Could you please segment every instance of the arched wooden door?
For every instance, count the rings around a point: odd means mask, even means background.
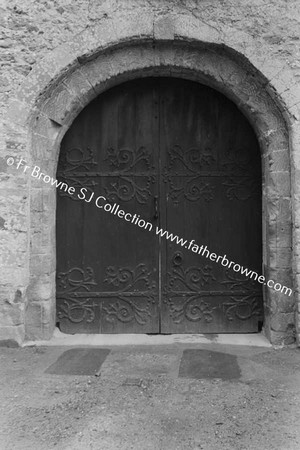
[[[62,331],[68,333],[195,333],[256,332],[262,319],[262,292],[260,284],[199,254],[201,245],[217,255],[221,255],[260,274],[262,265],[261,218],[261,164],[258,143],[252,128],[237,107],[223,95],[208,87],[186,80],[163,78],[145,78],[120,85],[102,94],[80,113],[65,136],[62,143],[58,169],[58,179],[66,182],[76,190],[72,197],[58,189],[57,204],[57,320]],[[97,197],[106,197],[97,204],[116,204],[133,218],[138,216],[153,225],[150,231],[96,206],[95,201]],[[156,234],[156,226],[187,241],[184,245]]]

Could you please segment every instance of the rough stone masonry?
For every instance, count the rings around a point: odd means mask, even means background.
[[[77,113],[97,95],[115,84],[138,76],[166,74],[180,74],[206,83],[224,92],[244,111],[256,132],[262,149],[264,210],[263,221],[264,268],[266,276],[293,288],[294,296],[265,291],[265,315],[264,332],[274,345],[290,344],[299,339],[300,225],[300,137],[299,115],[300,95],[300,57],[299,53],[300,3],[296,0],[255,0],[250,2],[243,0],[212,1],[208,0],[163,1],[155,0],[92,0],[0,1],[0,47],[1,53],[0,96],[0,250],[1,265],[0,290],[0,339],[17,341],[20,345],[25,339],[48,339],[52,336],[55,324],[55,191],[25,177],[6,164],[7,156],[25,157],[28,162],[43,168],[48,175],[55,177],[60,141]]]

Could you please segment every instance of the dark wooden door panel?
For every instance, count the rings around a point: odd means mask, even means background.
[[[59,176],[78,188],[87,187],[86,200],[94,193],[92,201],[88,203],[83,200],[75,200],[66,196],[58,196],[57,240],[58,257],[58,318],[63,332],[118,333],[127,332],[146,333],[159,331],[158,306],[158,248],[156,236],[135,225],[97,208],[94,201],[99,196],[104,196],[111,205],[116,203],[127,212],[140,215],[145,221],[152,221],[154,208],[153,199],[157,194],[157,148],[153,143],[153,135],[157,134],[153,108],[153,88],[150,84],[146,90],[137,83],[129,90],[121,86],[104,94],[79,115],[63,142],[59,165]],[[75,286],[72,281],[75,276],[83,278],[83,282]]]
[[[207,87],[179,80],[168,81],[160,80],[160,151],[164,173],[161,200],[165,213],[165,228],[188,241],[194,239],[198,247],[202,245],[218,255],[226,254],[228,259],[261,273],[261,181],[259,148],[254,133],[245,119],[233,104],[217,92]],[[166,241],[163,246],[162,267],[166,266],[166,270],[162,273],[164,290],[161,314],[162,320],[161,332],[185,333],[214,332],[252,332],[258,330],[258,322],[262,316],[262,293],[260,285],[198,254],[196,245],[188,249]]]
[[[57,176],[78,189],[87,188],[86,199],[93,195],[91,202],[71,198],[58,191],[57,236],[57,313],[61,330],[70,333],[192,333],[247,332],[257,331],[259,322],[262,318],[262,292],[259,284],[196,253],[196,245],[202,245],[218,255],[225,255],[230,259],[261,274],[261,173],[259,148],[255,135],[245,118],[231,102],[219,93],[205,86],[183,80],[156,78],[129,82],[106,92],[88,106],[78,117],[63,140]],[[96,207],[94,201],[101,194],[110,202],[119,204],[121,208],[169,231],[189,241],[194,239],[195,243],[188,249],[159,237]]]

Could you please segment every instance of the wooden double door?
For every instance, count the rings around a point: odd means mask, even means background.
[[[57,178],[75,188],[73,195],[69,195],[62,189],[57,189],[57,320],[62,331],[68,333],[198,333],[257,332],[262,319],[262,285],[225,266],[226,259],[261,274],[261,162],[257,139],[247,120],[232,102],[217,91],[194,82],[171,78],[144,78],[117,86],[100,95],[80,113],[63,139],[58,167]],[[114,204],[137,219],[130,221],[108,211]],[[226,258],[217,262],[211,260],[201,248]],[[173,239],[157,234],[159,228],[173,234]],[[143,221],[152,225],[152,229],[143,227]],[[94,203],[99,196],[101,201]]]

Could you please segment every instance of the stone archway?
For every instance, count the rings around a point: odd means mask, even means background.
[[[157,21],[154,31],[148,22],[138,22],[144,31],[133,35],[126,27],[117,33],[110,31],[107,38],[100,30],[104,44],[100,47],[92,32],[76,39],[73,43],[55,51],[43,64],[46,70],[38,68],[28,81],[17,99],[12,102],[9,118],[13,121],[26,141],[27,149],[24,153],[31,166],[37,165],[48,175],[55,177],[61,139],[69,126],[82,108],[103,91],[126,80],[148,76],[173,76],[198,81],[220,91],[236,103],[246,116],[256,132],[262,151],[263,181],[263,259],[265,276],[287,286],[293,286],[291,266],[296,267],[297,261],[292,259],[291,164],[290,144],[286,119],[291,123],[287,112],[285,120],[282,112],[283,106],[265,76],[243,56],[232,49],[224,47],[224,39],[204,27],[195,30],[195,23],[187,22],[178,33],[175,18],[164,18],[164,22]],[[28,339],[50,338],[55,327],[55,188],[34,179],[29,179],[30,199],[30,255],[26,286],[27,300],[25,319],[26,335]],[[277,292],[265,289],[265,333],[273,343],[288,342],[294,321],[292,299]],[[211,42],[207,44],[207,33]]]

